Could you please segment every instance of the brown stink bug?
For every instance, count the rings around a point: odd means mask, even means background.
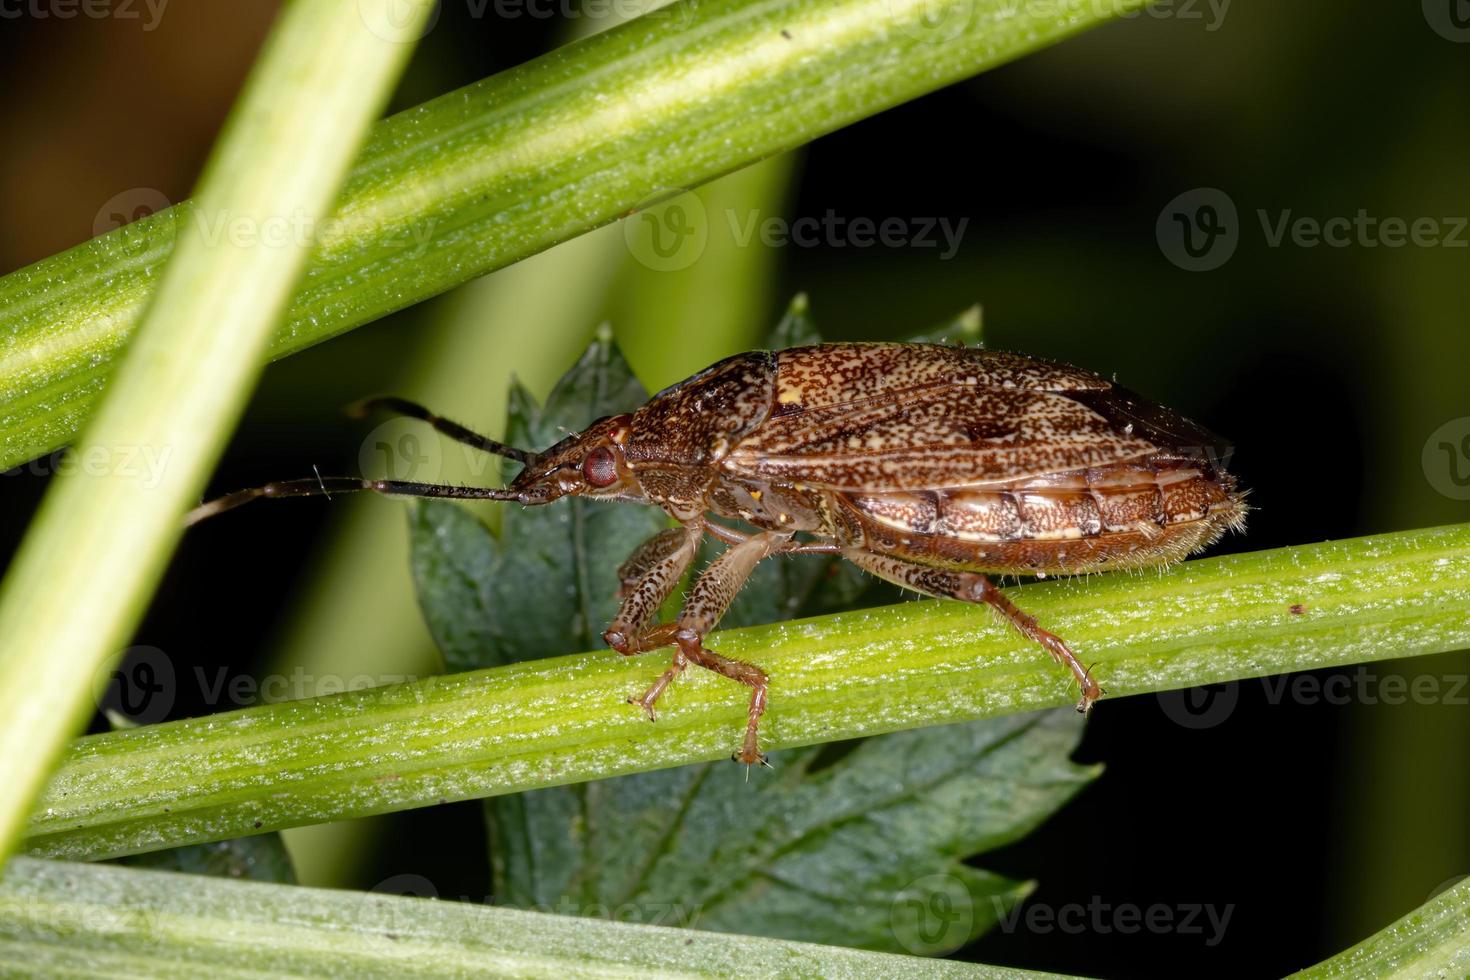
[[[619,568],[622,606],[603,638],[623,655],[674,646],[672,664],[636,702],[651,716],[662,691],[691,662],[753,688],[739,761],[762,762],[756,731],[767,700],[767,675],[756,665],[725,658],[703,644],[756,564],[774,553],[835,552],[877,576],[925,594],[988,604],[1070,670],[1080,687],[1079,710],[1087,710],[1103,691],[1066,644],[1012,604],[986,574],[1059,575],[1170,564],[1244,525],[1243,495],[1223,466],[1225,445],[1195,424],[1090,372],[1012,353],[922,344],[824,344],[733,356],[654,396],[635,412],[602,419],[539,453],[506,446],[397,398],[365,402],[423,420],[456,440],[524,464],[503,490],[335,477],[280,482],[218,498],[191,512],[190,524],[253,499],[370,490],[386,494],[546,503],[568,494],[654,503],[679,523],[641,545]],[[656,612],[690,566],[705,533],[730,545],[698,578],[675,622],[655,625]]]

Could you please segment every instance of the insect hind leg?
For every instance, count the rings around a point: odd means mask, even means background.
[[[989,605],[1022,635],[1043,647],[1057,662],[1065,665],[1076,679],[1081,693],[1076,710],[1086,713],[1104,693],[1091,674],[1062,639],[1041,627],[1034,617],[1020,609],[982,573],[936,568],[851,548],[842,550],[844,557],[870,573],[901,586],[929,595]]]

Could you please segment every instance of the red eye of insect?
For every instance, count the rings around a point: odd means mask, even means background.
[[[607,487],[617,482],[619,477],[615,457],[611,450],[605,447],[594,448],[585,458],[582,467],[582,474],[587,483],[598,488]]]

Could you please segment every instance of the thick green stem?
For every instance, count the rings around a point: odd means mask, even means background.
[[[691,187],[998,64],[1141,5],[1141,0],[1104,4],[1083,0],[1028,4],[1002,0],[687,0],[380,122],[352,174],[269,354],[282,357],[609,222],[674,189]],[[174,207],[0,279],[0,467],[12,466],[70,442],[155,285],[179,228],[193,222],[188,211]],[[749,215],[689,214],[697,224],[745,223]]]
[[[0,970],[47,976],[250,977],[478,977],[631,978],[747,976],[973,978],[1043,980],[1054,975],[795,942],[633,923],[698,923],[699,908],[646,906],[614,909],[566,909],[582,916],[494,908],[476,903],[280,885],[114,867],[16,859],[0,886]],[[586,918],[600,913],[632,921]]]
[[[78,464],[54,483],[5,578],[0,604],[0,857],[12,847],[56,758],[89,708],[91,679],[127,643],[182,530],[181,515],[200,492],[252,389],[269,339],[308,256],[309,239],[328,208],[354,154],[406,60],[410,46],[370,30],[364,19],[396,0],[344,4],[336,0],[295,0],[282,14],[205,170],[197,203],[132,345],[77,451]],[[72,283],[96,298],[107,294],[107,285]],[[422,20],[429,8],[420,2],[412,16]]]
[[[704,671],[689,671],[666,695],[654,724],[623,699],[644,689],[668,662],[664,653],[629,659],[601,651],[317,699],[276,704],[83,739],[75,743],[31,823],[29,850],[39,855],[98,858],[291,826],[729,757],[745,717],[745,689]],[[1168,571],[1042,583],[1011,591],[1018,603],[1071,642],[1099,678],[1111,698],[1292,671],[1470,647],[1470,528],[1468,524],[1189,562]],[[763,729],[764,747],[773,749],[1068,704],[1076,698],[1071,679],[1036,647],[999,624],[986,610],[955,602],[912,602],[884,608],[718,634],[712,648],[765,666],[771,676],[770,708]]]

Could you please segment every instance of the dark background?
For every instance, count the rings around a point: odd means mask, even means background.
[[[605,317],[651,388],[759,341],[793,292],[807,291],[820,327],[832,339],[899,338],[982,301],[988,344],[1063,359],[1116,377],[1230,437],[1254,508],[1248,536],[1228,539],[1216,551],[1259,549],[1466,520],[1466,504],[1440,492],[1448,475],[1420,462],[1431,432],[1470,413],[1462,372],[1470,361],[1470,231],[1441,247],[1271,243],[1260,218],[1432,218],[1447,237],[1470,210],[1465,163],[1470,157],[1470,39],[1435,5],[1235,2],[1224,9],[1178,5],[1119,22],[851,127],[710,192],[755,201],[762,215],[969,219],[958,255],[946,261],[935,248],[780,247],[708,252],[687,272],[652,274],[631,262],[614,230],[600,259],[558,254],[374,324],[272,367],[213,485],[222,490],[284,475],[357,469],[365,426],[341,419],[339,405],[376,390],[402,390],[487,429],[498,425],[507,377],[514,371],[542,393]],[[1105,976],[1276,975],[1323,959],[1402,915],[1470,868],[1470,733],[1463,653],[1341,672],[1368,685],[1388,673],[1433,676],[1446,696],[1426,705],[1280,697],[1260,681],[1186,696],[1108,700],[1094,714],[1078,760],[1106,762],[1105,775],[1035,835],[982,861],[988,868],[1041,881],[1031,901],[1053,908],[1167,905],[1177,920],[1191,903],[1231,910],[1221,942],[1204,932],[1028,929],[994,932],[960,955],[985,962]],[[0,107],[0,273],[87,239],[105,202],[138,187],[183,200],[272,15],[271,2],[170,4],[152,31],[141,20],[18,17],[0,20],[0,77],[11,96]],[[164,651],[180,679],[198,667],[247,676],[302,667],[314,675],[423,673],[433,656],[408,590],[402,507],[378,500],[268,508],[202,529],[187,539],[137,640]],[[442,895],[484,897],[489,884],[473,802],[290,836],[304,880],[366,888],[395,874],[422,874]],[[464,3],[447,3],[394,101],[406,107],[534,56],[586,26],[563,17],[473,18]],[[1233,256],[1210,271],[1181,270],[1155,224],[1172,200],[1214,187],[1236,207]],[[23,473],[0,481],[0,546],[14,548],[46,481]],[[181,679],[171,716],[229,708]],[[1175,207],[1197,214],[1199,193]]]

